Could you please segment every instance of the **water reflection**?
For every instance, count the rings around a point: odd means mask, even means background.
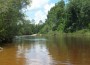
[[[90,47],[90,43],[89,45],[90,41],[90,40],[87,39],[89,38],[79,37],[74,37],[65,36],[61,37],[54,37],[50,38],[52,37],[49,38],[52,39],[52,40],[48,42],[47,47],[48,45],[48,49],[50,53],[54,59],[57,63],[57,65],[89,65],[90,63],[90,51],[89,53]]]
[[[89,38],[80,37],[64,36],[60,37],[56,36],[48,37],[35,37],[27,36],[23,37],[25,36],[19,36],[21,37],[17,37],[14,42],[15,43],[9,44],[5,44],[4,46],[2,45],[4,49],[4,50],[0,52],[0,65],[90,65],[90,42]]]
[[[53,61],[51,55],[50,56],[46,46],[46,39],[42,38],[33,38],[31,39],[25,39],[23,42],[23,40],[19,43],[18,44],[17,58],[19,59],[20,58],[25,58],[26,59],[25,62],[26,64],[24,65],[52,65],[53,63]],[[21,42],[22,42],[22,43],[21,44]],[[26,42],[27,42],[27,43],[26,44]]]

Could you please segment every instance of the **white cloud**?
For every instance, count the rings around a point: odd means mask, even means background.
[[[46,4],[44,7],[46,15],[47,13],[48,15],[48,11],[50,11],[50,9],[54,6],[56,5],[52,3],[50,4]]]
[[[42,7],[50,1],[48,0],[39,0],[35,1],[37,0],[32,0],[31,6],[30,9],[32,10],[33,9],[37,9]]]
[[[50,3],[50,0],[39,0],[35,1],[37,0],[32,0],[31,8],[29,5],[27,8],[28,12],[33,13],[31,12],[35,12],[33,14],[34,17],[31,16],[33,15],[27,14],[28,17],[29,15],[29,19],[33,19],[37,22],[35,23],[38,24],[41,19],[44,23],[45,21],[45,20],[47,17],[48,12],[54,5],[55,7],[55,3]],[[30,17],[31,17],[32,18],[30,18]]]
[[[43,12],[39,10],[39,12],[38,10],[35,14],[35,19],[37,25],[41,19],[43,22],[44,22],[47,17],[46,16]]]
[[[52,6],[53,8],[54,4],[46,4],[43,6],[44,10],[43,11],[39,10],[36,12],[35,13],[35,19],[37,25],[41,19],[44,23],[45,21],[45,20],[47,17],[48,12],[51,8]]]

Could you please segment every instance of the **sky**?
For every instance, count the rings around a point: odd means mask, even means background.
[[[30,5],[32,6],[27,6],[27,10],[23,10],[26,15],[26,19],[32,20],[33,18],[35,20],[35,24],[38,24],[41,19],[44,23],[45,21],[45,20],[47,17],[48,11],[50,11],[50,10],[54,5],[55,7],[55,3],[56,3],[61,0],[32,0],[32,3]]]

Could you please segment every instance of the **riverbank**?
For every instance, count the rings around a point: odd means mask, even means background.
[[[73,36],[77,37],[82,36],[90,37],[90,30],[85,29],[83,30],[77,31],[72,33],[68,32],[70,33],[66,33],[57,31],[51,31],[44,35],[49,36],[62,36],[66,35],[69,36]]]
[[[42,36],[42,34],[31,34],[33,35],[29,35],[32,36]]]

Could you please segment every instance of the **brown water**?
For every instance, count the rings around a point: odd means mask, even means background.
[[[24,36],[20,36],[22,37],[17,37],[17,39],[13,42],[15,43],[9,44],[10,43],[2,45],[2,47],[5,49],[1,50],[0,51],[0,65],[90,65],[90,40],[89,40],[90,38],[86,38],[82,36],[80,37],[71,37],[67,36],[59,37],[54,36],[52,37],[36,37]]]

